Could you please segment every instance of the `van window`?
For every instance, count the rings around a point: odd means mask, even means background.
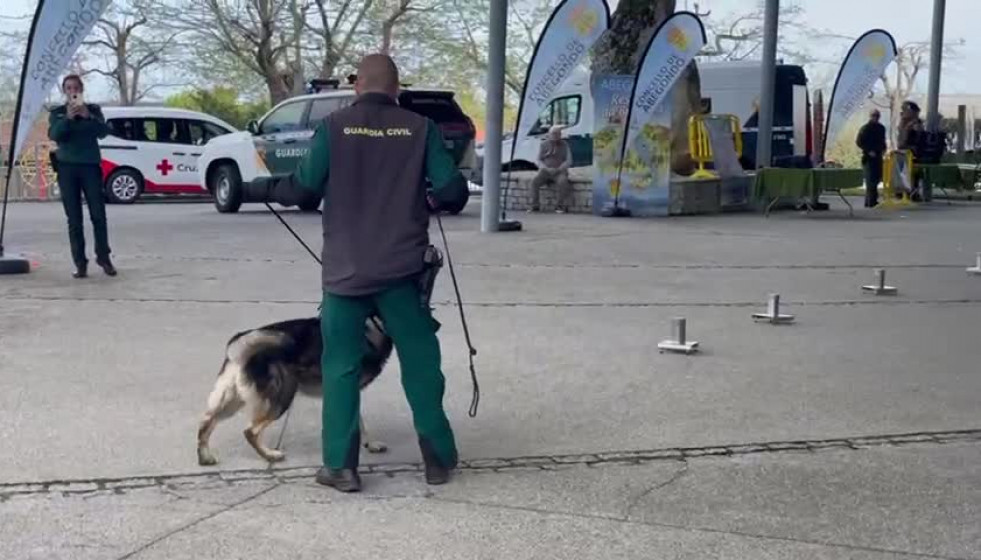
[[[220,127],[209,122],[196,120],[187,120],[186,122],[188,129],[191,143],[195,145],[203,145],[213,138],[230,132]]]
[[[399,105],[403,108],[409,110],[433,120],[437,124],[466,122],[466,117],[462,109],[451,96],[440,94],[427,93],[423,91],[404,91],[399,98]]]
[[[529,134],[535,135],[546,133],[551,126],[557,126],[570,127],[579,123],[581,114],[581,103],[582,99],[580,95],[573,95],[555,99],[543,110]]]
[[[137,119],[137,123],[142,122],[142,126],[136,126],[136,132],[139,136],[142,128],[143,137],[136,140],[165,143],[188,143],[182,137],[180,129],[180,121],[168,118],[147,118],[145,119]]]
[[[306,100],[286,104],[273,111],[263,120],[260,130],[260,134],[270,134],[280,132],[284,132],[297,131],[302,129],[301,123],[306,106]]]
[[[129,140],[136,140],[134,119],[115,118],[107,120],[107,125],[112,136],[122,139]]]
[[[339,96],[313,100],[308,118],[309,128],[315,128],[325,117],[334,112],[350,105],[355,97],[351,96]]]

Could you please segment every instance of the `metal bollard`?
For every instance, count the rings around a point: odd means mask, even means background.
[[[672,335],[675,338],[661,341],[658,345],[659,352],[662,353],[666,351],[674,353],[681,353],[690,354],[697,351],[699,343],[696,341],[687,341],[687,330],[686,319],[683,317],[676,317],[672,319]]]
[[[753,319],[757,321],[765,321],[771,324],[788,324],[794,322],[795,319],[793,315],[785,314],[780,313],[780,294],[770,294],[766,313],[759,313],[753,314]]]
[[[885,280],[885,269],[877,269],[875,275],[875,284],[862,286],[863,291],[872,293],[875,295],[896,295],[899,290],[895,287],[886,285]]]
[[[976,256],[976,266],[972,267],[966,269],[969,274],[976,275],[981,275],[981,251]]]

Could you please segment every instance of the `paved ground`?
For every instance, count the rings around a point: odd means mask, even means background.
[[[111,237],[121,276],[71,280],[61,209],[51,204],[13,204],[6,246],[39,262],[32,275],[0,279],[0,558],[32,559],[339,558],[981,558],[981,351],[981,280],[964,273],[981,247],[981,205],[944,205],[888,214],[829,212],[807,216],[793,212],[652,220],[613,220],[582,216],[526,216],[523,234],[480,235],[478,202],[460,216],[445,219],[478,355],[483,400],[476,420],[465,415],[471,397],[464,344],[447,273],[436,289],[448,387],[447,404],[465,463],[454,484],[434,489],[424,485],[396,364],[363,398],[371,435],[391,445],[388,454],[365,457],[367,492],[341,497],[310,483],[319,455],[319,402],[298,400],[284,440],[288,460],[270,471],[243,441],[244,415],[219,426],[213,441],[221,462],[218,468],[199,468],[194,457],[194,430],[230,334],[261,323],[315,313],[319,297],[317,267],[270,214],[255,205],[234,216],[217,215],[209,204],[152,204],[110,208]],[[689,318],[689,335],[704,346],[698,357],[660,355],[655,348],[677,314]],[[775,290],[799,322],[783,328],[755,324],[749,318]],[[880,266],[901,294],[881,299],[860,292]],[[284,217],[319,248],[319,217],[286,211]]]

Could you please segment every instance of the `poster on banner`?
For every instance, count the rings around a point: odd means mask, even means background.
[[[897,56],[897,49],[894,39],[887,31],[876,29],[867,32],[857,39],[848,52],[836,79],[829,106],[820,160],[824,161],[826,147],[835,141],[837,135],[843,130],[849,119],[864,103],[885,70]]]
[[[552,13],[537,42],[527,71],[520,105],[515,139],[523,136],[530,131],[554,93],[583,61],[591,48],[609,27],[610,13],[606,0],[563,0]]]
[[[592,204],[593,213],[599,215],[616,205],[629,211],[633,216],[667,216],[669,211],[671,136],[671,103],[663,103],[653,115],[643,141],[638,141],[629,147],[621,159],[623,139],[629,111],[630,97],[634,82],[633,75],[597,75],[592,77],[591,88],[594,106],[593,153],[593,181]]]
[[[58,83],[58,79],[81,44],[112,0],[39,0],[28,38],[27,48],[13,124],[13,139],[11,143],[8,163],[15,161],[26,140],[32,125],[40,112],[49,93]]]
[[[698,17],[690,12],[681,11],[675,13],[661,24],[652,37],[642,58],[631,98],[631,106],[629,110],[629,129],[625,145],[650,143],[659,132],[655,123],[655,113],[662,111],[661,106],[670,95],[678,79],[707,41],[703,25]]]

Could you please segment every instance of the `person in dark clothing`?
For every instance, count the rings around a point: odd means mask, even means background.
[[[444,145],[440,131],[432,120],[397,106],[399,84],[398,69],[387,55],[369,55],[360,62],[355,88],[358,96],[353,105],[329,114],[316,130],[310,151],[290,176],[278,179],[267,178],[250,182],[248,196],[293,207],[314,192],[323,197],[322,307],[321,328],[326,351],[322,359],[323,393],[323,465],[314,480],[343,492],[359,492],[359,407],[358,368],[365,350],[363,338],[366,319],[377,313],[395,345],[400,363],[403,387],[410,405],[429,484],[444,484],[459,460],[453,433],[443,407],[444,382],[436,321],[423,301],[418,279],[425,270],[424,255],[429,245],[430,212],[462,210],[469,198],[469,187]]]
[[[865,207],[872,208],[878,204],[878,186],[882,179],[883,171],[883,159],[886,148],[886,129],[880,122],[881,114],[876,108],[870,112],[868,122],[862,126],[857,136],[856,143],[862,152],[861,162],[865,172],[865,184],[866,188]]]
[[[53,109],[49,116],[49,138],[56,142],[57,148],[53,156],[57,174],[61,198],[68,223],[68,231],[72,257],[76,268],[73,274],[75,278],[87,277],[87,259],[85,247],[82,201],[83,194],[88,206],[95,240],[96,263],[110,276],[115,276],[117,272],[111,260],[101,169],[101,154],[98,140],[108,135],[109,131],[99,105],[82,103],[81,98],[84,88],[81,78],[75,74],[64,77],[62,87],[67,99],[66,103]]]

